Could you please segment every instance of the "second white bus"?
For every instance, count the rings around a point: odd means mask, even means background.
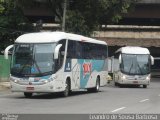
[[[152,56],[151,57],[149,50],[146,48],[138,47],[134,47],[126,46],[128,47],[123,47],[117,50],[114,55],[113,70],[114,68],[113,77],[116,87],[118,85],[120,86],[125,84],[132,85],[143,85],[143,88],[147,88],[147,84],[148,86],[150,83],[151,75],[150,70],[151,72],[151,65],[154,64],[154,60]]]

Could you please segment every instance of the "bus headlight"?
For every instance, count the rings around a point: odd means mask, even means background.
[[[15,83],[19,82],[17,81],[19,80],[14,80]]]
[[[50,81],[48,80],[44,80],[44,83],[48,83]]]
[[[47,83],[51,82],[55,79],[51,77],[52,78],[46,79],[42,79],[42,82],[46,84]]]
[[[12,78],[10,78],[10,80],[16,83],[20,82],[19,81],[19,80]]]
[[[146,80],[150,80],[150,77],[148,76],[147,75]]]
[[[126,76],[124,75],[122,75],[121,79],[124,80],[126,79]]]

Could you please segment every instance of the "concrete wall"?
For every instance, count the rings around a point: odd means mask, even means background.
[[[118,31],[112,30],[114,31],[104,31],[98,32],[100,31],[95,32],[93,36],[96,37],[100,37],[115,38],[129,38],[140,39],[138,38],[145,39],[160,39],[160,31],[153,32],[149,31],[148,32],[144,31]]]

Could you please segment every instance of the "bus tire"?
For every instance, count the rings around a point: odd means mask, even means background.
[[[100,84],[100,79],[101,78],[97,77],[96,84],[94,88],[88,88],[87,91],[90,92],[99,92]]]
[[[99,92],[100,84],[100,78],[98,77],[97,76],[96,85],[94,89],[94,92]]]
[[[122,88],[125,86],[122,84],[118,83],[118,85],[121,89]]]
[[[118,83],[114,81],[114,85],[117,86],[118,86]]]
[[[147,85],[143,85],[143,88],[147,88]]]
[[[24,92],[24,96],[27,98],[31,98],[33,94],[33,93]]]
[[[71,80],[67,79],[65,85],[65,89],[62,93],[63,97],[65,97],[69,96],[70,92],[70,81]]]

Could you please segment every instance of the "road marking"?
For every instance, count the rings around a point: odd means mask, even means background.
[[[140,102],[144,102],[149,100],[150,99],[146,99],[139,101]]]
[[[111,113],[119,111],[126,108],[127,107],[122,107],[117,109],[116,109],[110,112],[113,112]]]

